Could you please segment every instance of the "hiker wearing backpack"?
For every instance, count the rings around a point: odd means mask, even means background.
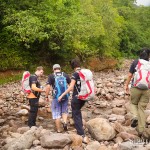
[[[73,91],[71,104],[72,110],[72,116],[74,120],[76,130],[78,135],[82,136],[83,140],[84,143],[88,143],[89,140],[88,139],[85,135],[84,131],[83,126],[82,118],[81,109],[84,105],[86,101],[92,99],[94,95],[94,84],[92,78],[92,73],[90,70],[86,69],[81,69],[79,60],[73,59],[70,64],[72,68],[74,71],[74,73],[72,74],[70,86],[69,85],[68,89],[58,98],[60,102],[64,96],[70,92],[72,89]],[[88,78],[90,79],[87,79]]]
[[[37,68],[34,75],[31,75],[29,78],[29,85],[31,89],[31,91],[28,95],[27,97],[29,100],[30,109],[28,121],[28,125],[29,127],[36,126],[36,119],[38,111],[38,107],[39,99],[41,92],[44,92],[44,90],[40,88],[41,86],[40,82],[39,82],[38,78],[43,75],[43,68],[44,67],[41,66],[37,67]]]
[[[50,90],[51,86],[52,88],[52,92],[53,98],[51,106],[52,112],[52,116],[55,121],[56,128],[58,133],[62,132],[61,131],[61,116],[63,120],[63,127],[66,132],[67,130],[67,125],[68,107],[68,101],[69,95],[64,96],[60,102],[58,101],[58,97],[67,89],[68,83],[69,85],[71,81],[68,75],[65,73],[61,71],[61,68],[59,64],[55,64],[54,66],[53,64],[53,71],[54,73],[49,75],[48,78],[46,89],[46,99],[48,102],[48,97]]]
[[[142,136],[142,132],[144,131],[146,123],[146,119],[145,112],[144,112],[149,101],[149,97],[150,79],[150,61],[149,63],[150,50],[146,48],[144,49],[142,49],[142,51],[140,54],[140,58],[133,61],[130,67],[129,74],[128,72],[128,77],[126,81],[125,88],[126,93],[129,93],[129,84],[131,80],[131,90],[130,88],[131,99],[130,110],[132,114],[131,127],[136,127],[137,130],[139,134],[139,136]]]

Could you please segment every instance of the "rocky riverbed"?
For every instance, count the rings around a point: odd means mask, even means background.
[[[109,70],[101,72],[94,73],[95,83],[97,90],[96,96],[94,100],[86,103],[82,110],[83,122],[86,135],[89,137],[89,143],[87,144],[82,143],[82,138],[76,134],[76,131],[74,127],[74,123],[71,115],[71,111],[70,102],[69,103],[69,112],[68,125],[69,129],[68,132],[56,133],[54,121],[52,120],[51,115],[50,103],[44,101],[44,95],[41,96],[40,101],[40,106],[37,119],[37,127],[28,128],[27,123],[29,106],[26,97],[22,91],[21,93],[21,86],[20,82],[11,83],[4,85],[0,85],[0,149],[5,150],[46,150],[50,149],[57,150],[139,150],[150,150],[150,145],[148,141],[143,142],[143,139],[139,139],[138,134],[135,129],[130,127],[131,113],[130,115],[129,108],[130,104],[129,99],[129,95],[125,95],[123,87],[128,71],[130,61],[125,60],[122,69],[116,70]],[[149,103],[145,111],[147,118],[147,123],[150,124],[150,105]],[[150,133],[150,128],[146,128],[145,134],[149,137]],[[46,81],[46,76],[41,79],[42,84],[44,85]],[[48,97],[51,99],[51,96]]]

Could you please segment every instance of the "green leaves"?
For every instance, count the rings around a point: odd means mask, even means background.
[[[118,58],[122,55],[129,56],[143,46],[150,46],[150,40],[149,36],[150,30],[150,7],[138,7],[134,5],[134,0],[68,0],[35,0],[31,1],[27,0],[22,1],[8,0],[1,0],[0,9],[1,14],[0,22],[1,30],[0,34],[1,38],[0,44],[1,46],[0,51],[5,50],[11,54],[14,50],[16,54],[12,54],[17,60],[16,64],[21,64],[17,67],[27,64],[34,63],[39,63],[39,59],[43,62],[48,64],[53,61],[58,61],[62,62],[77,56],[83,60],[90,56],[101,57],[113,57]],[[2,68],[9,68],[9,66],[5,64]],[[16,66],[15,63],[8,62],[12,65]],[[7,54],[9,58],[9,54]],[[36,55],[36,57],[32,57]]]
[[[47,38],[47,40],[49,36],[45,31],[44,33],[43,25],[40,19],[32,14],[31,13],[31,9],[29,12],[28,10],[26,11],[17,12],[8,17],[5,18],[3,22],[4,24],[8,24],[4,29],[8,31],[9,32],[13,32],[11,33],[15,35],[14,36],[15,40],[19,43],[20,41],[22,44],[22,41],[27,48],[31,47],[30,46],[30,43],[32,43],[36,40],[38,40],[40,42]],[[11,23],[12,21],[13,23],[13,24]]]

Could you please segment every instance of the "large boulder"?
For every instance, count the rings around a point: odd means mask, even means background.
[[[66,134],[62,134],[58,133],[60,134],[52,134],[48,135],[47,133],[47,135],[43,135],[40,139],[41,145],[43,148],[51,148],[49,149],[56,148],[63,148],[68,144],[72,142],[68,135]]]
[[[9,143],[8,143],[2,148],[5,150],[18,150],[29,149],[32,145],[33,141],[36,140],[35,132],[36,128],[32,128],[32,129],[26,132],[22,135],[20,137],[16,138]]]
[[[98,141],[106,140],[110,140],[114,138],[116,135],[116,133],[114,129],[106,119],[100,118],[96,118],[94,119],[93,119],[87,122],[87,126],[88,130],[92,137]]]

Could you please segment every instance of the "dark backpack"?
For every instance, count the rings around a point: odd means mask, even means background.
[[[55,81],[53,93],[54,93],[53,96],[54,94],[54,99],[58,100],[58,97],[67,90],[67,82],[66,77],[65,77],[63,72],[61,73],[56,73],[58,74],[54,73],[54,75]],[[61,99],[64,100],[68,99],[69,95],[70,94],[67,94]]]

